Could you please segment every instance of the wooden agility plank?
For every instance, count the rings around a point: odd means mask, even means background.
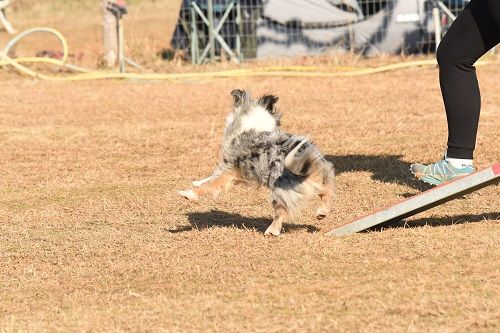
[[[468,175],[440,185],[404,200],[394,205],[377,210],[370,214],[335,228],[325,234],[328,236],[344,236],[386,223],[396,222],[461,196],[493,184],[500,181],[500,162],[489,167]]]

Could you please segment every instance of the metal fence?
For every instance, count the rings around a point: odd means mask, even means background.
[[[179,15],[179,20],[172,39],[172,48],[183,53],[195,63],[202,63],[212,59],[226,58],[238,62],[248,59],[257,58],[333,53],[354,52],[369,56],[380,54],[409,54],[434,52],[442,34],[444,34],[455,16],[465,7],[469,0],[194,0],[184,0]]]

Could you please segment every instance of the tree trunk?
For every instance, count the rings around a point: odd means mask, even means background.
[[[104,52],[103,61],[106,67],[115,67],[117,62],[118,46],[117,23],[116,18],[107,8],[109,2],[114,2],[114,0],[101,0],[101,4],[103,15],[103,32]]]

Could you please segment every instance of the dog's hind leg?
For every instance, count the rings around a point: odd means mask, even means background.
[[[331,209],[332,194],[330,193],[322,193],[324,194],[319,194],[320,200],[320,205],[317,211],[316,216],[317,219],[320,220],[324,219]]]
[[[278,236],[280,235],[283,223],[284,222],[288,219],[289,215],[287,211],[284,207],[280,206],[276,207],[275,208],[275,217],[273,221],[265,231],[265,235],[271,235]]]
[[[320,205],[317,211],[316,216],[318,220],[324,219],[329,212],[330,212],[333,198],[335,193],[335,173],[332,165],[325,170],[323,177],[323,191],[319,194],[320,200]]]

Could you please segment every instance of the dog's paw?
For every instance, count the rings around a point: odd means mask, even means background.
[[[272,235],[275,236],[279,236],[281,234],[281,230],[273,226],[269,226],[266,230],[264,234],[266,236]]]
[[[178,194],[187,199],[193,201],[197,201],[199,200],[199,196],[192,190],[186,190],[184,191],[177,191]]]
[[[316,218],[319,220],[321,220],[325,218],[328,213],[328,209],[323,207],[321,207],[317,210],[316,214]]]

